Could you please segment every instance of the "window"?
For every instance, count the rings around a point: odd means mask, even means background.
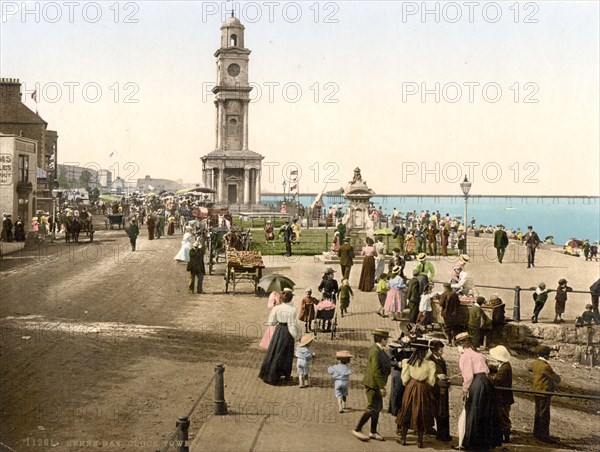
[[[21,182],[28,183],[29,181],[29,156],[23,155],[19,155],[19,176],[18,181]]]
[[[236,47],[237,45],[237,36],[234,34],[232,34],[231,37],[231,46],[232,46]]]

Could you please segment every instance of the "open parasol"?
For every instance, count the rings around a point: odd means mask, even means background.
[[[285,276],[277,274],[270,274],[272,275],[267,275],[260,279],[257,285],[263,289],[267,292],[279,291],[280,292],[286,288],[293,289],[295,284],[291,279]]]

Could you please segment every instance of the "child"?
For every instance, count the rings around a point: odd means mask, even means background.
[[[317,298],[312,297],[312,288],[307,288],[305,292],[305,297],[301,301],[301,305],[298,316],[299,320],[305,322],[305,332],[308,333],[312,330],[312,323],[316,316],[315,306],[318,302]]]
[[[550,291],[546,289],[545,283],[541,282],[535,290],[532,295],[534,302],[535,300],[535,305],[532,317],[532,323],[538,323],[538,317],[546,302]]]
[[[585,311],[581,315],[576,318],[576,327],[583,326],[591,326],[593,321],[598,326],[600,323],[600,318],[597,314],[593,312],[593,305],[588,303],[585,307]]]
[[[380,305],[380,309],[376,313],[382,317],[388,317],[385,315],[384,308],[385,302],[387,297],[387,293],[389,289],[388,278],[387,273],[382,273],[377,283],[376,287],[376,291]]]
[[[350,297],[353,297],[353,292],[349,284],[348,279],[343,279],[339,294],[340,302],[341,314],[342,318],[347,312],[348,307],[350,303]]]
[[[555,303],[555,316],[554,323],[563,323],[562,315],[565,311],[565,309],[567,298],[567,293],[572,291],[573,289],[567,285],[567,280],[563,278],[558,281],[558,286],[556,290]]]
[[[335,396],[336,396],[338,403],[338,407],[339,413],[343,413],[346,406],[346,401],[348,394],[349,379],[352,369],[347,365],[352,357],[348,351],[338,351],[336,354],[336,358],[339,362],[339,363],[328,368],[328,372],[332,377],[334,381]]]
[[[305,334],[301,339],[296,350],[295,355],[297,358],[297,370],[299,377],[299,388],[305,388],[309,386],[309,362],[316,356],[309,350],[309,345],[313,342],[315,338],[313,334]]]

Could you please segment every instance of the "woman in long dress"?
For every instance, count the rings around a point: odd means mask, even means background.
[[[388,282],[389,288],[384,306],[384,312],[391,313],[394,319],[399,319],[401,316],[403,311],[406,306],[406,297],[404,289],[406,287],[404,279],[400,275],[400,267],[397,266],[393,268]]]
[[[366,292],[371,292],[374,286],[375,266],[375,257],[378,255],[375,249],[373,240],[367,236],[366,241],[366,245],[362,249],[363,263],[359,283],[359,290]]]
[[[189,253],[191,249],[192,245],[194,241],[194,236],[191,227],[186,226],[185,231],[181,243],[181,247],[174,259],[178,261],[185,262],[189,262]]]
[[[337,254],[337,253],[339,250],[340,246],[340,242],[339,237],[340,235],[338,231],[337,230],[334,234],[332,242],[330,247],[330,251],[333,253]]]
[[[383,236],[378,236],[374,245],[377,255],[375,261],[376,266],[375,269],[374,282],[376,283],[381,275],[385,269],[385,256],[387,252],[386,246],[383,242]]]
[[[499,418],[495,387],[488,376],[489,370],[484,356],[472,348],[471,336],[465,332],[458,334],[455,338],[455,343],[465,351],[459,356],[459,366],[463,379],[463,394],[466,398],[465,403],[466,421],[464,435],[461,442],[459,431],[459,446],[470,449],[485,450],[500,446],[502,442],[502,435]]]
[[[258,346],[266,350],[268,347],[275,330],[275,325],[267,325],[266,330]],[[272,310],[273,308],[281,303],[281,292],[273,291],[270,295],[268,301],[267,306],[269,310]]]
[[[293,296],[293,292],[284,292],[281,299],[281,304],[276,306],[272,309],[267,323],[270,325],[275,325],[275,331],[266,353],[260,370],[259,377],[266,383],[273,385],[279,384],[282,377],[286,380],[291,380],[292,366],[294,355],[294,346],[296,341],[300,340],[302,334],[302,330],[297,320],[297,310],[291,303]]]
[[[401,439],[402,445],[406,445],[406,437],[409,428],[417,433],[418,448],[423,448],[423,435],[433,424],[433,396],[432,389],[435,383],[436,373],[436,366],[432,361],[425,359],[429,348],[426,343],[414,341],[416,348],[411,357],[402,361],[402,381],[405,387],[401,409],[396,419],[397,424],[401,430]]]

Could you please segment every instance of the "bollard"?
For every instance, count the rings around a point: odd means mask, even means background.
[[[176,444],[179,444],[178,451],[181,452],[189,452],[188,439],[190,422],[188,416],[182,416],[178,418],[176,423],[177,433],[176,440]]]
[[[224,371],[225,369],[223,364],[217,364],[215,367],[216,376],[215,374],[215,385],[214,408],[214,415],[227,415],[228,413],[227,406],[224,395]]]
[[[513,320],[517,321],[521,321],[520,312],[520,293],[521,289],[520,286],[516,286],[514,290],[515,290],[514,304],[513,309]]]

